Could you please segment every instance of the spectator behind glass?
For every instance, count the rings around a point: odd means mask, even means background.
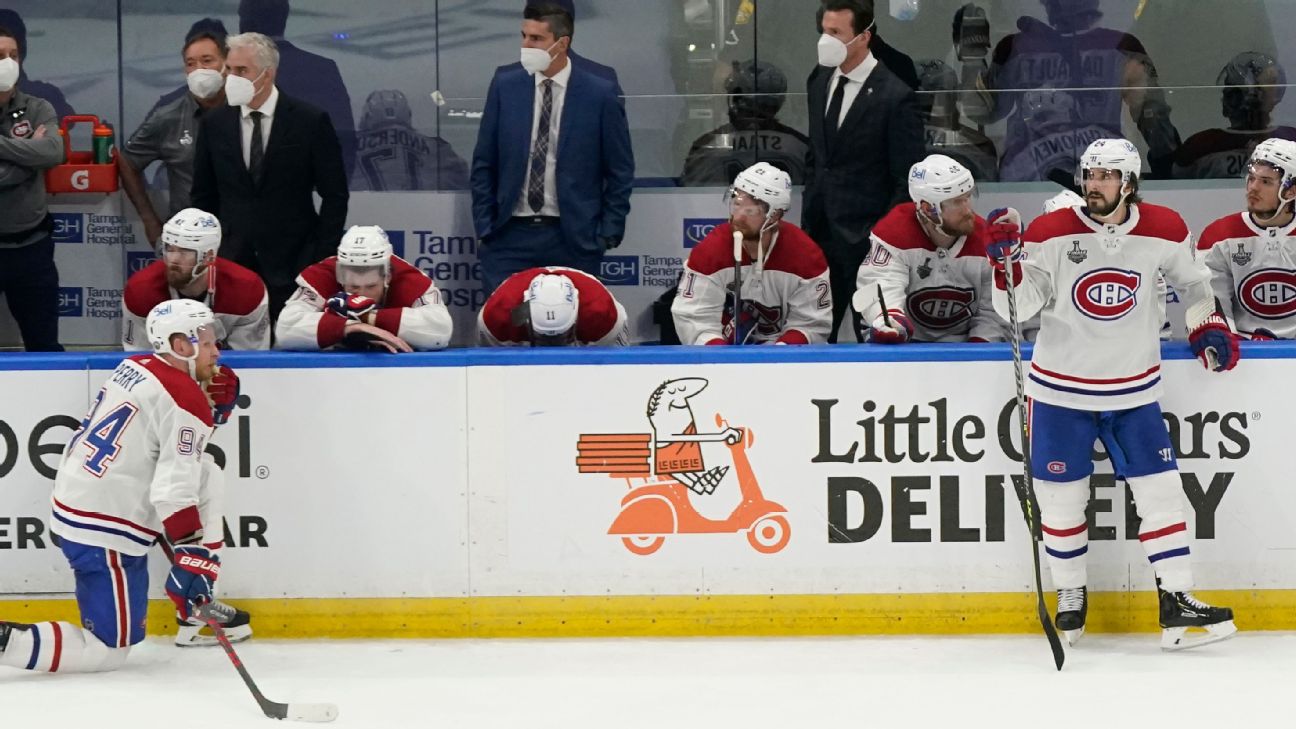
[[[337,133],[348,179],[354,169],[356,149],[355,124],[350,97],[337,66],[333,60],[299,48],[285,39],[285,32],[290,9],[289,0],[241,0],[239,4],[239,33],[260,33],[273,39],[279,51],[280,61],[276,84],[283,92],[321,109],[328,114]]]
[[[27,28],[22,18],[16,11],[0,7],[0,25],[8,29],[17,43],[20,63],[23,67],[19,81],[25,93],[43,99],[51,104],[58,119],[75,113],[73,107],[69,104],[61,90],[52,84],[31,79],[26,75],[27,45]]]
[[[1175,155],[1174,173],[1176,178],[1222,178],[1235,179],[1245,174],[1249,156],[1258,143],[1269,137],[1296,141],[1296,130],[1289,126],[1273,126],[1272,112],[1284,96],[1286,80],[1283,68],[1269,55],[1251,51],[1236,54],[1221,71],[1216,82],[1221,88],[1222,114],[1229,122],[1229,128],[1203,130],[1189,137]]]
[[[1143,139],[1133,140],[1146,150],[1153,177],[1168,177],[1171,158],[1180,140],[1169,119],[1169,109],[1157,84],[1156,70],[1142,43],[1132,35],[1115,29],[1095,27],[1103,15],[1099,0],[1042,0],[1048,23],[1026,15],[1016,20],[1019,32],[1004,37],[995,47],[989,66],[971,48],[961,49],[964,114],[980,125],[1008,117],[999,177],[1004,181],[1052,180],[1070,186],[1079,155],[1089,143],[1100,138],[1135,136],[1126,126],[1136,126]],[[985,12],[975,6],[960,8],[961,18],[983,17]]]
[[[931,59],[918,63],[920,82],[918,102],[925,121],[924,139],[927,152],[951,157],[970,170],[978,182],[997,181],[997,153],[993,142],[979,130],[962,124],[958,107],[958,75],[941,60]]]
[[[808,136],[776,120],[786,97],[787,81],[783,72],[771,63],[746,61],[732,63],[732,70],[723,87],[727,96],[729,122],[703,135],[693,142],[685,162],[681,183],[685,186],[728,185],[743,170],[760,161],[769,162],[790,175],[793,184],[803,184],[805,177],[805,158],[809,142]]]
[[[400,90],[378,90],[371,93],[366,100],[357,137],[357,165],[351,180],[351,191],[463,190],[468,188],[468,167],[466,161],[457,155],[450,145],[439,137],[421,134],[413,125],[411,108],[405,95]]]

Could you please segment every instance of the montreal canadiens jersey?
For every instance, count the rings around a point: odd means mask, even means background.
[[[492,293],[478,314],[479,343],[483,346],[501,346],[529,344],[528,331],[513,321],[512,314],[514,308],[520,306],[533,278],[542,274],[562,274],[571,280],[579,295],[575,332],[576,344],[580,346],[626,346],[629,341],[627,316],[624,308],[598,279],[581,271],[564,267],[538,267],[525,270],[510,276]]]
[[[90,410],[65,449],[54,481],[51,530],[69,541],[141,556],[164,534],[175,542],[184,542],[202,530],[198,508],[202,469],[201,457],[213,427],[211,405],[199,385],[187,373],[152,355],[136,355],[123,361],[100,390]]]
[[[270,322],[266,287],[260,278],[250,270],[228,259],[218,259],[207,270],[208,289],[203,301],[213,312],[217,323],[217,340],[222,348],[234,350],[266,350],[270,348]],[[181,298],[180,293],[169,287],[166,276],[166,262],[158,260],[132,275],[126,285],[123,298],[122,346],[125,351],[151,350],[146,331],[147,316],[154,306],[164,301]]]
[[[744,248],[741,266],[741,297],[743,310],[737,321],[746,343],[816,344],[826,342],[832,324],[832,302],[827,263],[819,247],[798,226],[780,220],[777,236],[761,267]],[[686,263],[671,310],[681,343],[695,345],[732,341],[734,264],[732,226],[726,222],[715,227],[692,251]]]
[[[1190,232],[1181,217],[1169,208],[1145,203],[1130,205],[1127,221],[1118,225],[1101,225],[1081,211],[1067,208],[1039,217],[1026,230],[1023,241],[1023,279],[1017,291],[1019,316],[1026,319],[1039,311],[1041,320],[1026,384],[1026,395],[1050,404],[1088,411],[1123,410],[1153,402],[1162,394],[1159,335],[1164,315],[1158,303],[1157,277],[1160,272],[1189,308],[1212,295],[1207,268],[1194,260]],[[995,287],[993,304],[1002,317],[1008,316],[1007,292]]]
[[[377,303],[378,310],[374,322],[375,326],[399,337],[416,350],[433,350],[446,348],[450,340],[453,327],[452,319],[437,287],[427,275],[394,254],[390,260],[391,278],[383,300]],[[336,255],[306,268],[297,278],[298,288],[285,305],[276,326],[276,346],[283,349],[324,350],[339,344],[342,340],[349,320],[326,310],[326,301],[343,290],[336,277]]]
[[[1207,226],[1198,240],[1198,254],[1210,272],[1213,291],[1239,333],[1249,336],[1258,328],[1263,328],[1282,338],[1296,338],[1296,220],[1282,227],[1260,228],[1247,212],[1242,212],[1223,217]]]
[[[911,202],[897,205],[872,229],[872,250],[857,274],[857,290],[875,291],[880,285],[888,310],[903,313],[914,326],[913,340],[925,342],[962,342],[973,338],[985,341],[1007,341],[1007,323],[995,313],[991,300],[993,278],[986,251],[987,222],[977,215],[972,234],[958,238],[948,249],[939,249],[927,236],[916,216],[916,205]],[[867,325],[881,315],[881,305],[875,301],[861,315]]]

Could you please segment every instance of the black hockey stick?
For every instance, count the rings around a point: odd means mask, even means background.
[[[1030,438],[1026,422],[1026,410],[1021,349],[1021,327],[1017,312],[1013,262],[1010,256],[1005,269],[1006,290],[1012,327],[1012,349],[1016,389],[1017,413],[1021,436],[1023,476],[1019,486],[1013,478],[1031,539],[1038,617],[1051,648],[1057,670],[1061,671],[1066,657],[1057,631],[1048,613],[1043,594],[1041,569],[1039,553],[1040,530],[1038,501],[1035,494],[1030,466]]]
[[[244,666],[239,656],[225,634],[217,618],[205,604],[196,608],[197,614],[210,628],[262,710],[267,717],[274,719],[322,723],[336,720],[338,713],[337,705],[325,703],[298,703],[288,704],[271,701],[263,695]]]

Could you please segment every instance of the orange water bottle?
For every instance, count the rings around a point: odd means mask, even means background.
[[[100,121],[93,128],[92,138],[93,160],[95,164],[110,164],[112,149],[114,142],[114,133],[112,127]]]

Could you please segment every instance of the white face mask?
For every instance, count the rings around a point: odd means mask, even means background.
[[[199,68],[187,74],[186,81],[189,89],[193,95],[200,99],[208,99],[217,94],[226,82],[221,72],[213,69]]]
[[[529,48],[521,48],[520,55],[521,64],[526,71],[532,75],[542,72],[550,66],[553,60],[549,53],[558,43],[557,41],[547,49]]]
[[[264,70],[254,79],[250,80],[240,76],[230,74],[225,80],[225,87],[227,102],[230,106],[241,106],[249,104],[256,94],[255,83],[265,74]]]
[[[11,58],[0,59],[0,92],[7,92],[13,89],[19,79],[20,73],[20,67],[17,61]]]
[[[819,40],[817,46],[818,63],[823,66],[830,67],[838,67],[847,59],[849,46],[858,40],[858,35],[847,44],[828,34],[824,33]]]

